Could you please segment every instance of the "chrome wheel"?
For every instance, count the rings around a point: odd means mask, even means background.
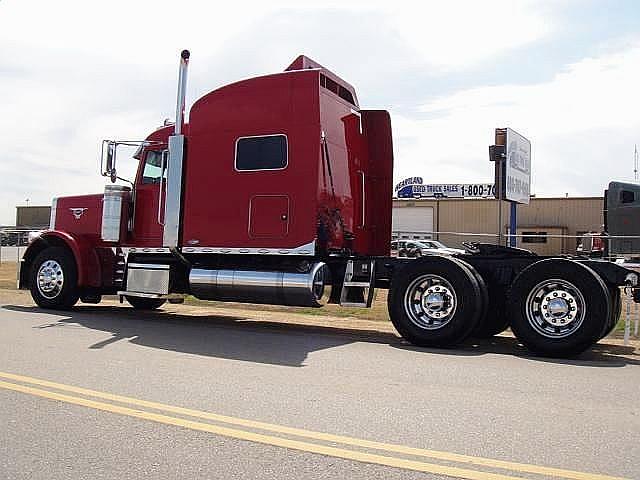
[[[432,274],[426,274],[415,279],[407,289],[404,298],[404,310],[412,323],[422,329],[433,330],[441,328],[450,322],[457,310],[457,297],[451,284],[441,276]]]
[[[52,299],[58,296],[62,290],[64,285],[64,273],[59,263],[54,260],[47,260],[40,265],[37,274],[37,286],[41,295],[48,299]]]
[[[548,279],[536,285],[528,295],[526,303],[526,318],[535,331],[548,338],[564,338],[574,333],[583,323],[586,313],[586,305],[585,300],[580,290],[571,283],[565,280],[555,279]]]

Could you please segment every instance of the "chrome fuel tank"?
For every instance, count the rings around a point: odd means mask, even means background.
[[[283,305],[319,307],[323,305],[328,297],[329,270],[326,264],[319,262],[312,265],[307,273],[272,271],[220,270],[192,268],[189,275],[190,290],[193,295],[200,299],[272,304]]]

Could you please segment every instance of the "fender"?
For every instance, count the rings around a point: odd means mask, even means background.
[[[94,247],[86,238],[74,236],[68,233],[56,230],[46,230],[34,239],[25,252],[21,260],[19,276],[19,288],[27,288],[29,283],[29,273],[31,269],[31,265],[35,258],[41,251],[50,246],[66,246],[72,253],[77,264],[78,284],[79,287],[101,287],[101,265]]]

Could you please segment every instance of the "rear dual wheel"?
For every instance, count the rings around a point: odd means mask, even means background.
[[[506,288],[497,285],[493,285],[488,296],[488,306],[486,315],[480,321],[472,333],[472,336],[476,338],[490,338],[506,330],[509,326],[509,319],[505,309],[505,304]]]
[[[418,346],[447,347],[460,343],[469,335],[476,325],[485,308],[484,292],[471,266],[457,259],[435,255],[417,259],[409,264],[395,275],[388,298],[388,308],[391,320],[398,332],[411,343]]]
[[[611,309],[609,321],[600,338],[606,338],[615,328],[617,324],[621,314],[622,310],[622,303],[621,292],[618,287],[610,287],[609,290],[611,298]]]
[[[579,354],[597,342],[606,331],[611,321],[612,309],[610,292],[602,280],[591,268],[578,262],[562,259],[548,259],[532,264],[520,273],[514,281],[507,302],[507,310],[514,334],[528,349],[537,354],[560,357],[566,357]]]

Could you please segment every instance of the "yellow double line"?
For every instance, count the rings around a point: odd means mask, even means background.
[[[0,378],[13,381],[0,381],[0,388],[104,411],[253,442],[345,459],[471,480],[514,480],[524,478],[486,471],[479,468],[508,471],[515,473],[575,480],[625,480],[616,477],[478,457],[365,440],[344,436],[312,431],[211,413],[82,388],[10,373],[0,372]],[[425,462],[417,460],[339,447],[316,442],[322,442],[412,457],[425,458],[463,465],[467,468]],[[216,422],[220,425],[167,415],[172,414]],[[295,438],[259,433],[251,430],[257,430]],[[59,392],[73,393],[81,397]],[[233,428],[229,426],[244,427],[244,429]]]

